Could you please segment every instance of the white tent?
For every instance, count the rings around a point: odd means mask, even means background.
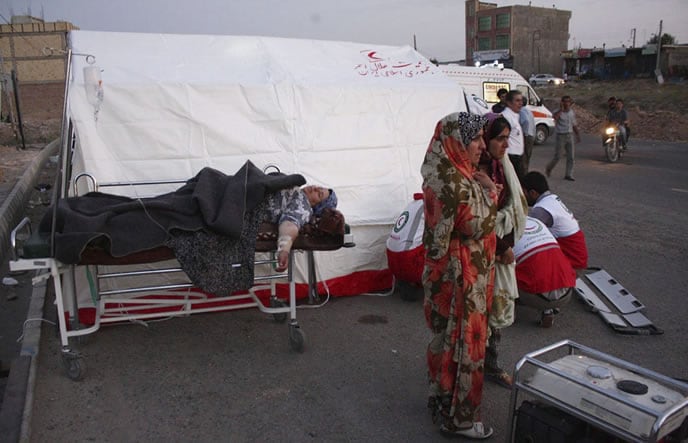
[[[357,247],[317,255],[319,278],[327,281],[335,295],[347,295],[389,287],[391,280],[385,257],[385,241],[397,215],[420,189],[420,164],[437,121],[448,113],[466,109],[462,93],[439,69],[411,48],[342,42],[239,36],[175,35],[71,31],[70,40],[73,56],[68,105],[78,142],[74,155],[74,175],[86,170],[101,182],[124,182],[165,179],[188,179],[207,165],[231,175],[249,159],[260,168],[273,163],[284,173],[301,173],[309,182],[334,188],[339,198],[339,207],[351,227]],[[304,263],[297,263],[297,277],[305,282]],[[131,195],[130,187],[103,191]],[[169,192],[170,188],[151,189],[151,193]]]

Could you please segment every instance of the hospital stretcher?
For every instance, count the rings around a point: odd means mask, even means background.
[[[305,337],[296,319],[297,293],[293,267],[295,252],[305,252],[307,260],[308,303],[319,301],[314,251],[331,251],[354,245],[351,241],[345,244],[345,231],[344,218],[339,211],[331,209],[302,228],[291,250],[288,269],[281,273],[274,271],[277,230],[277,225],[265,222],[260,225],[255,248],[256,253],[255,268],[261,267],[261,272],[256,271],[252,288],[223,296],[212,295],[199,290],[185,278],[184,272],[174,260],[174,251],[165,245],[115,258],[97,245],[89,245],[83,250],[79,264],[64,264],[51,255],[51,237],[32,229],[28,217],[21,221],[11,233],[12,256],[9,267],[13,271],[35,270],[46,271],[34,278],[34,284],[52,277],[57,309],[57,318],[62,350],[62,363],[68,377],[76,381],[84,377],[85,365],[79,352],[70,346],[70,340],[96,332],[104,324],[130,321],[139,322],[151,319],[256,307],[261,311],[272,315],[277,322],[284,322],[289,314],[288,332],[289,344],[294,351],[303,352]],[[75,273],[77,269],[86,274],[93,306],[93,316],[84,326],[80,320],[80,303],[77,299]],[[288,300],[279,299],[276,281],[286,279],[288,286]],[[179,275],[171,283],[150,284],[155,277]],[[149,268],[152,263],[162,264],[162,267]],[[96,181],[91,179],[97,189]]]

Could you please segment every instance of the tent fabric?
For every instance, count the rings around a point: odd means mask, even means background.
[[[378,272],[388,276],[384,242],[399,212],[421,185],[420,166],[435,123],[450,112],[466,110],[462,91],[435,66],[412,48],[356,43],[243,36],[179,35],[77,31],[70,31],[69,40],[73,53],[67,107],[76,132],[73,176],[88,171],[100,184],[137,182],[149,180],[186,180],[206,166],[230,174],[250,159],[259,169],[274,164],[285,174],[302,174],[308,182],[336,189],[340,206],[358,246],[317,255],[319,277],[325,280]],[[175,189],[159,185],[142,188],[127,185],[106,191],[135,198],[161,194]],[[305,281],[305,260],[296,261],[296,278]]]

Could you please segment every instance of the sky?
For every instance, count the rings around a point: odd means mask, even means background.
[[[465,58],[465,0],[162,0],[0,0],[0,21],[7,23],[13,15],[30,14],[48,21],[65,20],[85,30],[161,33],[250,35],[346,41],[399,46],[406,45],[415,46],[424,56],[442,61],[457,61]],[[663,33],[674,35],[679,43],[688,43],[688,0],[490,0],[499,6],[526,5],[571,10],[569,49],[580,46],[584,48],[632,46],[632,29],[635,29],[635,46],[641,46],[659,31],[660,19]]]

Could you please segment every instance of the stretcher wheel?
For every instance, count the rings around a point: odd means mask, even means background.
[[[292,350],[302,353],[304,350],[305,339],[305,335],[298,325],[292,323],[289,327],[289,344]]]
[[[66,353],[62,355],[62,363],[65,371],[68,378],[74,381],[80,381],[84,378],[86,368],[82,358],[74,353]]]
[[[270,304],[272,308],[282,308],[287,306],[287,304],[281,300],[280,300],[276,298],[271,298],[270,300]],[[286,321],[287,315],[286,313],[276,313],[272,315],[275,322],[277,322],[282,323]]]

